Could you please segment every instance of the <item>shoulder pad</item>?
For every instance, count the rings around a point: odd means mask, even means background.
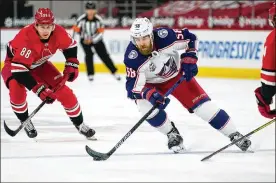
[[[24,46],[22,45],[27,46],[29,47],[30,44],[29,37],[27,36],[31,35],[31,37],[33,32],[34,32],[32,25],[27,25],[29,26],[26,26],[19,31],[16,35],[10,42],[11,46],[14,47],[18,48]]]
[[[95,18],[101,22],[103,21],[102,17],[100,15],[96,14],[95,13]]]
[[[157,49],[161,49],[166,47],[170,45],[178,39],[176,39],[176,35],[175,33],[172,29],[168,28],[158,28],[153,30],[154,39],[154,43]]]
[[[63,38],[64,40],[64,37],[68,37],[68,35],[71,39],[71,35],[67,32],[65,28],[61,26],[56,24],[54,30],[53,29],[53,34],[62,41]]]
[[[140,53],[135,45],[131,42],[130,42],[126,50],[124,57],[124,62],[126,66],[131,68],[135,70],[139,70],[137,69],[147,60],[148,56],[145,56]]]
[[[82,13],[82,15],[78,17],[77,22],[78,22],[85,18],[86,16],[85,12],[83,15]]]
[[[65,28],[57,24],[55,24],[54,32],[55,31],[66,31]]]
[[[182,33],[184,37],[185,41],[187,39],[193,40],[196,40],[197,38],[197,36],[189,31],[187,28],[183,28],[185,29],[182,29]]]

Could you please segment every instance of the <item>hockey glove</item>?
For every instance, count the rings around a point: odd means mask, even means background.
[[[37,85],[33,87],[32,91],[43,101],[44,101],[45,99],[47,104],[51,104],[55,101],[57,97],[52,90],[48,88],[48,87],[41,83],[38,83]]]
[[[68,81],[71,82],[75,80],[78,76],[79,72],[78,68],[79,64],[79,61],[75,58],[70,58],[72,59],[68,59],[65,64],[65,68],[63,72],[64,75],[68,75]]]
[[[186,77],[186,81],[190,81],[194,76],[196,76],[198,72],[198,68],[196,64],[198,59],[195,53],[189,52],[187,53],[183,53],[181,56],[181,69],[184,73],[184,74]]]
[[[257,100],[258,108],[259,111],[261,115],[267,118],[271,118],[271,119],[276,117],[276,110],[270,110],[270,106],[268,106],[272,103],[272,99],[268,101],[264,99],[263,95],[261,93],[261,87],[258,87],[255,91],[255,95]]]
[[[154,105],[158,104],[158,108],[161,109],[165,109],[168,104],[169,104],[170,100],[169,98],[165,98],[162,94],[158,93],[155,88],[147,88],[143,91],[142,96],[143,98],[147,100],[153,105]]]

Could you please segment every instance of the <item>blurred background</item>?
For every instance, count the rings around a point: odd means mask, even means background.
[[[115,63],[120,73],[125,73],[125,67],[123,63],[125,49],[130,41],[129,36],[129,28],[136,17],[148,17],[155,27],[168,27],[176,29],[187,28],[198,36],[199,43],[198,48],[199,65],[200,69],[198,76],[209,77],[241,78],[252,79],[259,79],[264,45],[266,37],[272,29],[269,24],[268,19],[268,9],[272,6],[273,0],[255,1],[188,1],[166,0],[111,0],[109,1],[93,1],[96,5],[97,12],[103,19],[105,29],[103,38],[107,49],[112,59]],[[76,23],[76,19],[85,12],[85,5],[87,1],[82,0],[76,1],[31,1],[21,0],[15,1],[9,0],[1,1],[0,21],[1,31],[1,62],[3,63],[6,53],[6,45],[16,34],[22,27],[33,22],[33,17],[37,9],[41,7],[51,8],[55,15],[56,23],[62,25],[67,29],[68,33],[72,34],[72,26]],[[64,56],[58,52],[50,59],[61,70],[64,66]],[[94,60],[96,72],[109,72],[95,53]],[[80,71],[85,71],[84,58],[84,51],[79,47],[78,56],[81,63],[80,67]],[[78,41],[79,37],[73,37]]]
[[[104,22],[107,27],[128,27],[135,17],[147,17],[152,19],[154,24],[160,26],[182,27],[184,26],[190,28],[208,28],[212,29],[217,28],[223,28],[227,29],[231,28],[240,29],[270,29],[267,20],[268,14],[268,10],[271,5],[272,0],[262,1],[188,1],[166,0],[111,0],[109,1],[94,1],[99,14],[104,18]],[[82,0],[76,1],[31,1],[21,0],[15,1],[10,0],[6,1],[1,1],[1,27],[20,27],[29,23],[38,7],[46,7],[51,8],[60,24],[70,27],[74,24],[74,19],[82,14],[83,14],[86,1]]]
[[[81,46],[78,34],[74,37],[78,44],[78,57],[80,74],[76,82],[67,84],[76,94],[84,115],[84,122],[96,130],[99,141],[88,142],[80,136],[69,121],[60,103],[56,102],[52,105],[45,105],[41,111],[34,117],[34,124],[39,133],[36,144],[28,138],[24,132],[13,138],[7,135],[1,125],[1,182],[39,182],[56,181],[97,182],[111,181],[124,182],[138,181],[169,182],[175,181],[200,182],[235,182],[261,182],[266,181],[275,182],[275,126],[269,126],[251,137],[254,153],[239,153],[234,145],[205,165],[198,160],[229,143],[228,138],[223,137],[197,116],[186,111],[183,107],[174,97],[170,96],[171,102],[166,110],[171,118],[176,124],[183,136],[188,153],[171,156],[166,147],[166,137],[151,127],[145,122],[108,162],[104,163],[90,161],[84,150],[84,145],[90,145],[101,152],[106,152],[117,143],[120,138],[141,118],[133,101],[127,99],[127,93],[125,89],[125,66],[123,62],[126,48],[130,41],[129,28],[136,17],[148,17],[155,27],[168,27],[176,29],[187,28],[198,37],[198,60],[199,72],[197,78],[200,84],[216,104],[226,110],[242,133],[246,134],[269,120],[263,117],[258,112],[254,90],[261,85],[260,78],[260,72],[266,38],[272,29],[268,22],[268,9],[272,6],[273,0],[261,1],[194,1],[160,0],[103,0],[93,1],[105,25],[103,40],[110,55],[123,79],[117,82],[98,56],[94,53],[95,80],[91,83],[86,77],[85,54]],[[33,22],[33,16],[38,8],[49,8],[54,12],[56,23],[62,25],[72,36],[72,26],[76,23],[76,19],[84,13],[86,1],[82,0],[74,1],[52,1],[0,0],[1,69],[5,60],[7,45],[23,27]],[[1,120],[7,120],[12,129],[18,128],[19,123],[10,106],[9,91],[4,85],[3,79],[0,79],[1,88]],[[64,54],[58,51],[49,59],[62,73],[65,63]],[[41,101],[35,94],[28,94],[29,113],[33,111]],[[275,108],[275,102],[270,106]]]

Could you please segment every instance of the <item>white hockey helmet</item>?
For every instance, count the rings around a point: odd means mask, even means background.
[[[131,35],[131,39],[134,44],[136,44],[134,40],[134,38],[136,38],[143,37],[149,35],[152,39],[153,37],[153,26],[149,19],[147,18],[136,18],[132,24],[131,28],[130,29]]]

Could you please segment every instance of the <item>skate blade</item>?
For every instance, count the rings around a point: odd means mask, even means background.
[[[92,141],[97,141],[97,138],[94,136],[90,137],[88,137],[85,139]]]
[[[245,151],[242,152],[246,153],[254,153],[254,151],[252,147],[251,146]]]
[[[247,153],[254,153],[254,151],[250,145],[246,150],[242,150],[242,149],[238,147],[242,152]]]
[[[186,151],[186,149],[182,143],[181,145],[172,147],[171,150],[175,153],[181,153]]]

